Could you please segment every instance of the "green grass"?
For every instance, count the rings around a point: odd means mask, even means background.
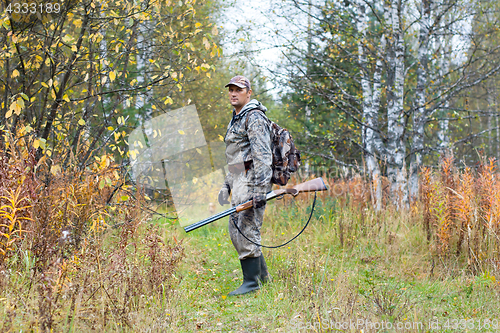
[[[168,311],[168,329],[177,332],[211,331],[254,332],[326,331],[336,322],[341,331],[374,332],[396,331],[396,325],[407,325],[403,331],[430,331],[439,322],[440,332],[477,331],[500,331],[499,319],[500,289],[493,267],[475,276],[468,272],[462,258],[448,258],[444,261],[432,256],[419,219],[404,213],[387,211],[380,214],[358,209],[340,209],[335,202],[319,203],[311,224],[299,238],[283,248],[264,251],[273,281],[255,293],[236,297],[227,297],[227,293],[238,287],[242,280],[239,261],[227,233],[227,219],[186,234],[180,229],[176,229],[177,237],[183,239],[186,256],[176,276],[179,282],[172,297]],[[307,215],[308,203],[298,205],[275,202],[267,208],[263,231],[263,243],[275,245],[286,241],[299,231]],[[369,320],[374,324],[363,327],[356,325],[359,320]],[[481,327],[488,319],[493,321],[489,330]],[[352,321],[355,326],[343,327],[338,325]],[[385,324],[385,329],[376,324]]]

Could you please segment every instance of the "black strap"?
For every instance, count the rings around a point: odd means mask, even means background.
[[[295,236],[291,239],[285,243],[277,246],[268,246],[260,244],[258,244],[254,242],[245,236],[239,228],[233,218],[233,223],[236,228],[243,237],[248,241],[260,247],[269,248],[277,248],[282,247],[286,245],[298,237],[305,230],[309,223],[312,217],[314,211],[316,200],[316,195],[317,193],[315,191],[315,195],[310,215],[307,222],[300,232]]]

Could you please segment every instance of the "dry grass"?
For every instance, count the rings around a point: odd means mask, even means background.
[[[427,238],[431,241],[433,254],[444,260],[457,260],[463,252],[466,257],[466,267],[473,273],[484,273],[484,267],[490,267],[492,262],[499,262],[498,251],[500,247],[500,180],[497,172],[495,159],[485,160],[473,170],[468,167],[461,171],[456,168],[452,157],[447,157],[442,162],[438,170],[433,172],[428,168],[423,170],[422,195],[422,200],[424,212],[424,227],[427,232]]]
[[[180,243],[166,241],[162,230],[147,223],[150,217],[144,213],[141,189],[132,190],[123,185],[124,181],[114,164],[111,156],[104,155],[82,171],[71,160],[63,170],[63,161],[53,160],[46,155],[37,163],[34,158],[35,150],[30,147],[29,137],[16,140],[6,134],[7,152],[0,152],[0,307],[3,311],[1,332],[35,330],[44,332],[55,331],[100,331],[132,330],[139,325],[151,328],[167,306],[174,282],[174,272],[183,255],[183,249]]]

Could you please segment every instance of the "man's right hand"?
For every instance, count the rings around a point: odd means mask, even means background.
[[[221,206],[227,204],[229,204],[229,201],[228,201],[231,190],[230,189],[227,185],[224,185],[219,192],[218,197],[218,201]]]

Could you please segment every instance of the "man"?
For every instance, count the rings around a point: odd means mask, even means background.
[[[261,237],[260,233],[265,209],[267,192],[271,190],[272,163],[271,140],[271,131],[270,124],[265,115],[266,109],[260,102],[251,98],[252,92],[249,80],[243,76],[234,76],[227,85],[230,103],[234,107],[233,116],[228,126],[225,138],[226,148],[226,158],[229,172],[219,193],[219,201],[221,205],[228,203],[229,196],[232,192],[231,203],[233,207],[249,200],[253,200],[253,208],[237,213],[232,214],[229,219],[229,233],[233,244],[238,253],[243,275],[243,284],[237,289],[228,294],[231,296],[243,294],[260,289],[260,282],[266,282],[269,278],[266,264],[260,246],[256,245],[261,243]],[[234,225],[236,224],[240,231]]]

